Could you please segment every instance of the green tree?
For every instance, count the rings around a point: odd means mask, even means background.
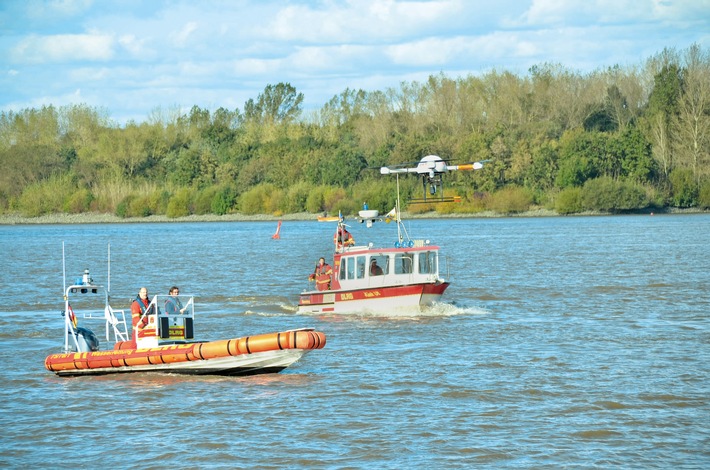
[[[657,169],[657,165],[652,155],[652,146],[646,139],[643,133],[635,126],[631,126],[626,128],[623,132],[610,138],[607,147],[612,154],[613,152],[620,163],[620,175],[633,181],[641,183],[646,183],[650,182],[656,178]]]
[[[600,155],[605,155],[604,141],[600,133],[586,133],[580,129],[573,131],[569,131],[564,134],[560,142],[559,159],[559,171],[556,178],[557,187],[564,188],[583,185],[585,181],[597,177],[600,173]]]
[[[632,183],[621,182],[607,176],[589,180],[584,185],[581,191],[581,197],[582,205],[586,210],[612,212],[626,211],[640,209],[647,207],[649,203],[646,197],[645,191],[639,186]]]
[[[699,189],[691,169],[681,168],[676,168],[670,173],[669,178],[671,186],[671,204],[676,207],[684,208],[693,207],[698,203]]]
[[[249,99],[244,106],[244,117],[246,120],[253,121],[264,124],[284,124],[293,122],[300,115],[301,107],[304,97],[302,93],[297,93],[296,88],[287,83],[279,83],[275,85],[270,84],[266,86],[263,93],[259,94],[257,100]]]
[[[664,175],[667,177],[674,165],[672,152],[673,142],[671,128],[671,123],[678,113],[679,102],[682,88],[682,80],[681,71],[676,62],[664,66],[654,77],[654,86],[649,98],[646,119],[647,125],[653,146],[654,156],[657,160]]]

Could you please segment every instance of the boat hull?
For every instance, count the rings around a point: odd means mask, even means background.
[[[44,367],[60,376],[101,375],[119,373],[150,372],[197,375],[252,375],[279,372],[294,363],[311,350],[324,348],[326,341],[325,334],[309,329],[300,329],[262,335],[210,342],[183,343],[143,349],[121,349],[125,344],[117,343],[115,350],[58,354],[47,356]]]
[[[437,283],[426,283],[347,290],[329,291],[315,291],[305,292],[300,295],[298,313],[337,313],[379,313],[388,314],[401,311],[410,313],[431,305],[439,300],[449,285],[448,281]]]

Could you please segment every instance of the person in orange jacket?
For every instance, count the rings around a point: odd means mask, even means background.
[[[334,236],[334,241],[337,250],[341,250],[343,247],[352,246],[355,244],[355,241],[351,234],[347,230],[344,226],[339,225],[337,230]]]
[[[315,280],[317,289],[321,291],[328,290],[330,289],[331,280],[333,272],[331,266],[326,263],[324,257],[321,257],[318,262],[314,271],[309,277],[311,281]]]
[[[150,301],[148,297],[148,291],[146,287],[141,287],[136,298],[131,305],[131,311],[133,330],[133,339],[136,343],[139,338],[154,336],[157,336],[157,331],[151,315],[152,312],[148,312]]]

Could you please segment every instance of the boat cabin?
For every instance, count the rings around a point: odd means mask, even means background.
[[[429,246],[424,240],[415,240],[408,247],[376,249],[366,246],[345,248],[341,253],[335,253],[333,273],[333,290],[413,284],[442,281],[439,277],[439,246]]]

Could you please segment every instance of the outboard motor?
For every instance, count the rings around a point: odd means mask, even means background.
[[[99,341],[95,334],[90,330],[86,328],[82,327],[78,327],[75,334],[79,348],[79,352],[90,352],[99,350]]]

